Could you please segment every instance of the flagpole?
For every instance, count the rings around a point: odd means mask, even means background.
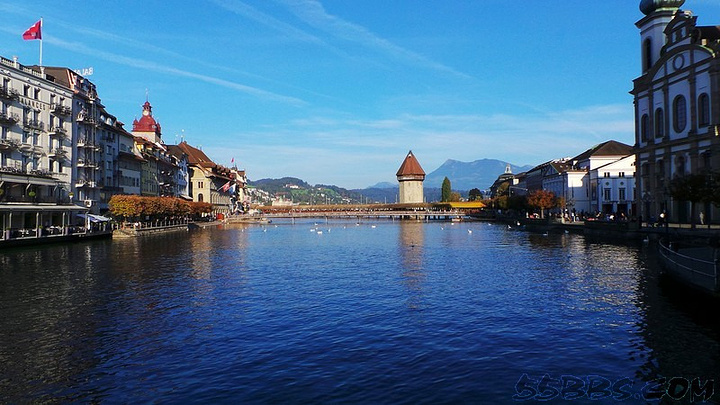
[[[39,48],[40,46],[39,65],[42,73],[44,74],[44,70],[42,58],[43,42],[43,19],[41,16],[40,23],[40,43]]]

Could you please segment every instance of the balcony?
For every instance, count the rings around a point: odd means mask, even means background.
[[[51,136],[56,136],[59,138],[66,138],[67,136],[67,130],[64,128],[60,126],[56,126],[48,131],[50,137]]]
[[[26,155],[32,154],[34,147],[35,146],[27,143],[21,143],[18,148],[20,152]]]
[[[96,124],[96,120],[92,117],[82,113],[77,115],[76,121],[79,123],[89,125],[94,125]]]
[[[15,125],[18,121],[19,123],[19,117],[17,114],[3,113],[0,113],[0,124],[5,125]]]
[[[54,114],[60,116],[67,116],[71,114],[71,108],[58,103],[53,103],[52,105],[51,103],[50,111]]]
[[[77,163],[77,167],[80,168],[99,168],[95,162],[89,160],[79,159]]]
[[[63,160],[67,159],[67,151],[61,148],[56,148],[47,153],[49,158],[53,158],[57,160]]]
[[[12,139],[0,139],[0,151],[4,151],[11,150],[9,151],[18,150],[20,146],[20,142],[16,140]]]
[[[77,147],[82,148],[92,149],[96,149],[97,147],[94,143],[94,142],[86,140],[87,139],[78,139],[77,143]]]
[[[53,178],[58,173],[53,173],[49,171],[40,169],[36,170],[27,170],[20,167],[13,167],[7,166],[5,167],[0,167],[0,172],[4,173],[15,174],[27,175],[36,177],[49,178]]]
[[[96,188],[97,186],[96,182],[92,181],[82,180],[77,180],[75,184],[76,188],[81,188],[85,187],[90,188]]]
[[[24,120],[23,125],[24,129],[29,130],[40,130],[40,131],[44,130],[44,123],[39,121],[40,120]]]
[[[0,98],[8,100],[15,100],[19,99],[19,93],[17,90],[9,88],[5,86],[0,86]]]

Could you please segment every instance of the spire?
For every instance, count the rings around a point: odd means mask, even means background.
[[[406,176],[422,176],[424,179],[425,173],[417,160],[410,150],[398,171],[395,175],[399,177]]]

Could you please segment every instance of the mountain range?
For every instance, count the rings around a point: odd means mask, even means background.
[[[505,172],[506,166],[510,163],[494,159],[482,159],[471,162],[465,162],[449,159],[439,167],[427,175],[424,183],[425,187],[435,188],[440,188],[445,177],[449,178],[453,190],[461,190],[466,191],[475,188],[482,190],[489,189],[496,179]],[[521,166],[510,164],[512,172],[516,174],[530,170],[535,166],[528,165]]]
[[[291,197],[294,202],[312,202],[325,201],[330,203],[347,202],[353,203],[362,202],[367,199],[378,202],[396,202],[398,194],[398,183],[381,182],[366,188],[349,190],[337,186],[319,185],[313,186],[297,178],[286,177],[281,179],[261,179],[249,183],[272,194],[284,194]],[[426,201],[439,201],[442,183],[445,177],[449,178],[453,190],[460,192],[463,196],[467,196],[467,192],[474,188],[485,190],[489,189],[498,176],[505,172],[506,167],[509,163],[494,159],[482,159],[471,162],[464,162],[448,159],[440,167],[426,175],[424,183],[425,197]],[[521,166],[509,164],[513,173],[519,173],[529,170],[533,167],[529,165]]]

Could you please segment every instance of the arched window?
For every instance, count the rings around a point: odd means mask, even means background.
[[[665,127],[664,114],[662,108],[658,108],[655,112],[655,119],[654,126],[655,138],[662,138],[664,135],[664,125]]]
[[[652,66],[652,43],[650,38],[647,38],[643,44],[643,59],[642,57],[643,65],[643,72],[648,71]]]
[[[645,114],[641,117],[640,124],[640,140],[645,143],[648,139],[648,135],[649,127],[648,129],[649,122],[649,118],[647,114]]]
[[[687,105],[685,97],[681,95],[675,97],[673,104],[673,125],[675,132],[679,133],[683,131],[686,127],[687,123]]]
[[[203,202],[204,200],[203,194],[201,193],[199,194],[198,195],[198,202]]]
[[[698,121],[699,127],[707,127],[710,123],[710,109],[709,98],[708,94],[704,93],[699,96],[698,101]]]

